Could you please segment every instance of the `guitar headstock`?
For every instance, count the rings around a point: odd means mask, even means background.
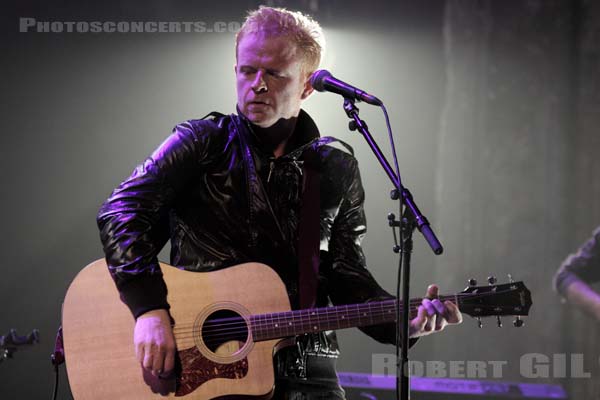
[[[482,326],[481,321],[481,317],[497,316],[498,326],[502,326],[500,316],[512,315],[517,317],[513,324],[517,327],[523,326],[523,322],[520,317],[528,315],[532,303],[531,294],[530,292],[522,281],[514,282],[511,278],[509,283],[497,284],[495,277],[489,277],[489,286],[475,286],[476,282],[471,279],[467,288],[457,295],[461,312],[478,319],[480,328]]]

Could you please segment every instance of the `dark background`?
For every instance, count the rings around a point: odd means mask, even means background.
[[[386,103],[391,116],[403,179],[432,223],[447,251],[435,257],[417,234],[413,260],[413,295],[421,296],[429,282],[438,282],[444,292],[460,291],[471,276],[483,284],[490,273],[504,281],[507,273],[525,281],[533,293],[534,306],[524,328],[515,329],[508,318],[500,330],[491,319],[481,329],[467,316],[464,324],[420,341],[411,353],[414,360],[507,360],[503,380],[563,384],[575,399],[599,398],[598,324],[562,303],[551,287],[552,276],[565,256],[576,248],[600,222],[599,150],[600,94],[600,9],[598,2],[558,0],[339,1],[310,0],[266,2],[311,13],[325,29],[329,47],[322,68],[375,94]],[[61,302],[71,281],[83,266],[103,256],[95,223],[96,210],[113,188],[166,137],[176,123],[217,110],[227,113],[235,110],[234,33],[19,33],[19,18],[31,17],[41,21],[169,21],[242,22],[246,11],[259,5],[254,1],[192,2],[174,1],[55,1],[3,2],[1,40],[2,106],[0,156],[2,223],[0,249],[4,258],[0,283],[0,335],[15,327],[22,335],[37,327],[41,332],[41,343],[0,364],[0,398],[49,398],[54,377],[49,358],[60,319]],[[339,97],[317,93],[304,106],[314,116],[324,134],[337,136],[355,147],[367,193],[368,234],[364,246],[371,271],[387,290],[395,291],[396,262],[386,216],[396,206],[388,197],[390,185],[361,137],[348,133]],[[591,379],[525,378],[519,373],[519,360],[525,353],[559,354],[583,353]],[[341,371],[371,372],[373,353],[394,353],[394,348],[376,343],[355,329],[339,333],[343,354],[338,364]],[[379,111],[363,104],[361,112],[382,148],[388,148],[384,121]],[[62,366],[59,399],[71,399]]]

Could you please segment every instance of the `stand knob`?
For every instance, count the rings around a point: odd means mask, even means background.
[[[513,325],[518,328],[522,327],[524,325],[524,321],[519,317],[521,316],[517,316],[515,320],[513,321]]]

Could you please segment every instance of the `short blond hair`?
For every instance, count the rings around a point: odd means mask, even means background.
[[[305,72],[313,72],[318,68],[325,48],[325,40],[321,25],[309,16],[296,11],[290,11],[284,8],[277,8],[261,6],[256,10],[249,12],[244,23],[236,36],[236,58],[239,44],[245,35],[249,33],[260,33],[270,36],[286,36],[290,38],[304,59]]]

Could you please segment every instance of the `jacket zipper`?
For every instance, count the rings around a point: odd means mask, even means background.
[[[270,181],[273,171],[275,167],[275,161],[273,160],[270,161],[270,166],[269,173],[267,179],[267,183],[270,183]]]

